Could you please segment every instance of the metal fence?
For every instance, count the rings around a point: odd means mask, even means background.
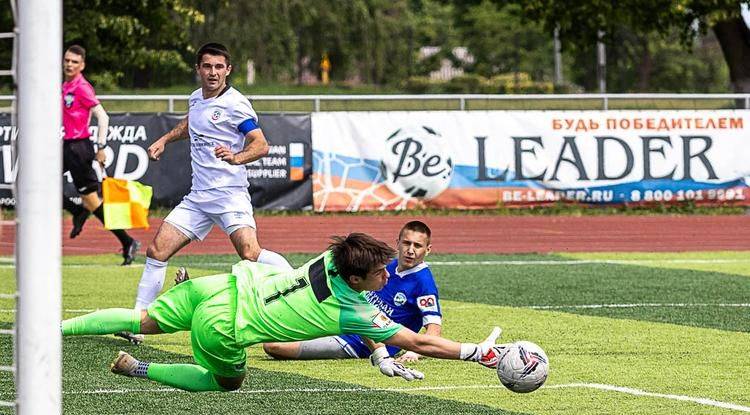
[[[432,95],[248,95],[257,110],[263,112],[367,111],[390,110],[458,110],[462,111],[483,110],[607,110],[632,109],[750,109],[750,94],[525,94],[495,94],[491,95],[473,94],[436,94]],[[108,111],[123,112],[186,112],[188,95],[98,95]],[[0,112],[9,112],[15,97],[11,95],[0,95]]]

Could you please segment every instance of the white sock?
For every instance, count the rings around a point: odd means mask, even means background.
[[[285,258],[281,255],[275,252],[264,249],[262,249],[258,257],[257,262],[291,270],[293,268]]]
[[[146,256],[145,266],[138,287],[135,308],[142,310],[147,309],[149,305],[153,302],[160,292],[163,286],[166,274],[167,262],[159,261]]]

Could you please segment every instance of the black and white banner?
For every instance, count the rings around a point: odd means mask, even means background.
[[[107,162],[105,169],[108,176],[137,181],[152,186],[154,192],[152,206],[174,207],[190,190],[192,173],[188,140],[179,140],[168,145],[164,154],[158,162],[148,160],[147,149],[150,144],[174,127],[185,114],[110,114],[110,124],[108,134]],[[282,115],[270,114],[260,116],[260,125],[270,145],[270,150],[267,156],[246,166],[253,206],[260,209],[309,209],[312,204],[312,174],[311,124],[309,115]],[[10,126],[10,115],[0,113],[0,183],[11,184],[15,181],[16,169],[12,147],[12,139],[18,133],[16,128]],[[12,207],[15,203],[11,190],[0,189],[0,205]],[[76,192],[67,173],[63,176],[65,196],[76,197]],[[90,127],[93,138],[97,133],[97,126]]]

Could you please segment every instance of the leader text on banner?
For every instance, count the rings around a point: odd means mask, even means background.
[[[594,204],[692,203],[749,205],[750,193],[750,111],[719,110],[715,111],[541,111],[342,112],[315,113],[312,120],[314,160],[313,187],[315,209],[319,211],[402,209],[413,207],[461,208],[490,208],[500,206],[535,206],[564,202]]]

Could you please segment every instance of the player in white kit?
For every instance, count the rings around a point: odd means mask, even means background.
[[[146,252],[146,263],[138,288],[135,308],[146,309],[162,290],[169,258],[193,240],[203,240],[216,223],[229,236],[240,258],[291,269],[285,258],[277,253],[259,247],[250,196],[247,189],[249,185],[245,165],[266,155],[268,151],[268,144],[258,124],[258,118],[248,99],[225,81],[231,70],[230,56],[225,46],[210,42],[197,51],[196,69],[201,81],[201,88],[190,94],[188,115],[171,131],[161,137],[148,148],[149,158],[158,161],[168,143],[189,137],[192,169],[192,185],[190,193],[166,217]],[[139,342],[133,335],[121,334],[132,341]]]

